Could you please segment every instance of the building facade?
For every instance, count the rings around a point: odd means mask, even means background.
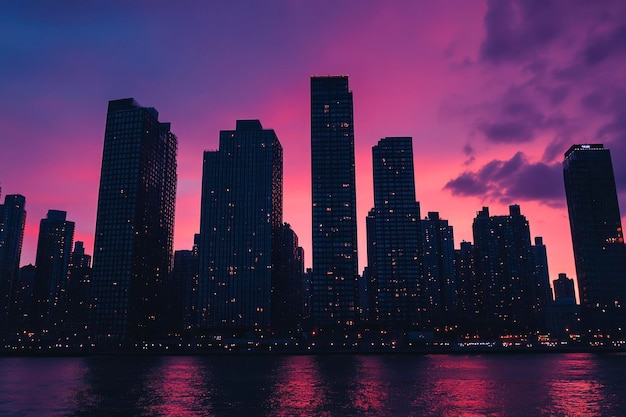
[[[610,151],[600,144],[574,145],[564,154],[563,172],[577,278],[583,324],[589,331],[596,332],[623,333],[626,329],[626,252]]]
[[[35,278],[33,287],[32,326],[33,331],[45,331],[53,335],[58,335],[65,316],[65,309],[69,287],[69,279],[68,270],[73,243],[75,223],[67,220],[65,211],[55,210],[49,210],[45,219],[41,219],[37,246]]]
[[[278,273],[278,254],[282,245],[282,198],[283,158],[282,147],[274,131],[263,129],[259,120],[238,120],[235,130],[220,131],[219,150],[204,152],[199,250],[200,273],[198,295],[198,326],[202,328],[238,332],[263,331],[269,329],[271,320],[272,281]]]
[[[25,201],[24,196],[15,194],[13,195],[5,195],[4,204],[0,204],[0,337],[7,332],[8,318],[14,293],[17,285],[25,222],[26,218]]]
[[[381,139],[372,149],[373,163],[374,207],[370,212],[367,219],[368,265],[367,275],[370,316],[374,321],[390,327],[408,328],[421,325],[422,311],[424,307],[421,303],[420,284],[421,273],[420,266],[420,216],[419,205],[416,201],[413,160],[412,137],[389,137]]]
[[[311,78],[311,157],[312,179],[312,259],[313,265],[311,319],[316,328],[352,328],[358,320],[359,293],[357,244],[353,104],[352,92],[348,89],[348,76],[323,76]]]
[[[95,341],[119,341],[129,339],[146,339],[158,336],[162,332],[159,324],[162,314],[164,286],[172,264],[175,201],[177,178],[176,167],[177,139],[170,129],[170,124],[159,122],[157,109],[140,106],[133,98],[109,101],[106,125],[98,201],[91,290],[90,331]]]
[[[455,325],[457,318],[458,297],[455,273],[455,259],[453,229],[447,220],[441,219],[438,212],[429,212],[427,217],[420,221],[422,236],[421,235],[422,245],[422,300],[426,329],[437,329],[439,332],[448,331]]]
[[[479,211],[473,223],[474,249],[474,259],[477,277],[477,286],[475,290],[476,304],[476,321],[480,335],[491,336],[506,334],[527,334],[538,329],[541,322],[541,309],[538,303],[538,290],[535,264],[531,242],[529,224],[526,217],[522,215],[518,205],[511,205],[509,209],[509,215],[490,216],[487,206]]]

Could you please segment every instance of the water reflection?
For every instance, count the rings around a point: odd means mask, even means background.
[[[626,355],[557,354],[539,355],[502,355],[361,356],[255,356],[133,357],[119,356],[83,358],[0,358],[0,415],[45,416],[100,416],[121,415],[144,416],[396,416],[401,415],[424,416],[605,416],[626,415],[626,382],[623,376],[626,372]]]

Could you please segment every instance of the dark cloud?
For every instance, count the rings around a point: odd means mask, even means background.
[[[536,130],[545,128],[549,124],[554,123],[554,119],[545,117],[536,105],[528,97],[527,88],[512,87],[495,101],[488,106],[492,109],[488,113],[489,119],[480,119],[475,122],[476,129],[481,132],[488,141],[496,143],[523,143],[531,141],[534,138]]]
[[[480,123],[477,127],[485,136],[489,141],[501,143],[519,143],[531,141],[533,137],[533,129],[531,125],[522,121],[517,121],[515,122],[486,122]]]
[[[517,61],[527,58],[537,48],[544,47],[556,39],[560,32],[560,20],[555,15],[560,5],[558,1],[544,0],[526,0],[522,1],[510,0],[489,0],[487,12],[484,19],[486,37],[481,47],[480,54],[482,59],[496,64],[506,61]]]
[[[477,196],[487,200],[495,200],[505,204],[522,201],[538,201],[546,205],[562,207],[564,203],[564,193],[561,163],[547,164],[543,162],[531,163],[522,152],[518,152],[510,160],[492,160],[476,171],[467,171],[447,183],[444,188],[456,195],[465,196]]]
[[[626,53],[626,25],[621,25],[621,26],[614,28],[607,34],[590,39],[583,52],[585,63],[590,66],[594,66],[606,60],[612,56],[618,54],[622,54]]]

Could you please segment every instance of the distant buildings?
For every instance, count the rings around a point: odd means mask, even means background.
[[[282,234],[283,180],[283,156],[282,147],[274,131],[263,129],[259,120],[238,120],[235,130],[220,131],[219,150],[204,152],[199,250],[200,271],[198,293],[198,327],[221,332],[231,330],[238,333],[269,330],[271,324],[272,290],[275,283],[282,282],[280,262],[283,238]]]
[[[409,328],[413,326],[421,325],[423,302],[420,298],[421,261],[420,256],[420,206],[416,201],[412,141],[411,137],[389,137],[380,140],[372,149],[373,161],[374,207],[367,216],[368,268],[367,276],[370,320],[390,327]]]
[[[176,168],[177,138],[170,130],[170,124],[158,122],[158,112],[153,108],[141,107],[133,98],[109,101],[106,125],[98,201],[92,275],[92,308],[90,312],[90,329],[95,341],[119,341],[129,339],[148,339],[160,335],[165,282],[171,268],[173,248],[174,214],[177,177]]]
[[[41,331],[58,334],[65,315],[64,309],[67,301],[68,286],[68,268],[73,243],[75,223],[67,220],[65,211],[55,210],[49,210],[46,218],[41,220],[37,248],[35,276],[33,287],[33,303],[31,313],[31,323],[33,331]]]
[[[453,327],[457,324],[458,297],[457,280],[455,273],[455,257],[453,231],[453,227],[449,225],[447,220],[441,219],[438,212],[429,212],[427,217],[420,221],[422,235],[421,239],[422,245],[422,301],[425,321],[424,325],[428,329],[434,328],[442,330]]]
[[[626,252],[610,152],[599,143],[589,145],[574,145],[566,151],[563,166],[563,172],[580,300],[583,325],[593,332],[601,332],[617,333],[626,331]]]
[[[480,335],[517,334],[526,334],[538,328],[541,322],[541,305],[538,300],[538,290],[536,269],[530,237],[529,225],[526,217],[521,214],[519,205],[510,205],[509,215],[499,216],[490,216],[487,206],[478,212],[473,224],[474,244],[474,260],[476,269],[475,308],[475,321]]]
[[[219,150],[204,151],[200,227],[192,249],[173,252],[177,140],[168,123],[159,122],[156,109],[143,107],[130,98],[109,102],[103,151],[95,235],[93,267],[81,241],[72,250],[74,223],[67,220],[65,211],[51,210],[40,225],[36,264],[18,269],[26,214],[24,196],[10,194],[0,206],[0,330],[3,340],[37,343],[93,342],[88,346],[140,346],[124,343],[154,339],[182,347],[182,340],[195,339],[186,348],[217,346],[223,341],[244,341],[246,349],[297,346],[300,340],[310,342],[307,348],[337,346],[346,349],[393,347],[400,341],[420,345],[434,340],[513,339],[576,339],[581,327],[591,336],[623,333],[626,320],[626,253],[610,154],[602,145],[573,145],[565,154],[563,169],[581,305],[576,305],[574,281],[563,274],[553,281],[554,301],[550,289],[547,251],[541,236],[531,241],[529,223],[517,204],[509,206],[509,215],[491,216],[487,206],[478,212],[472,226],[474,242],[461,242],[459,250],[454,248],[453,227],[434,210],[422,219],[416,198],[412,137],[385,137],[372,148],[374,204],[366,219],[368,264],[362,278],[358,277],[353,102],[347,76],[311,76],[312,269],[304,270],[304,252],[293,229],[283,221],[283,150],[276,133],[256,120],[237,120],[235,130],[220,131]]]
[[[311,77],[311,157],[312,179],[312,259],[313,265],[311,311],[313,325],[319,328],[352,328],[358,320],[359,288],[357,244],[353,104],[352,92],[348,89],[348,76]]]

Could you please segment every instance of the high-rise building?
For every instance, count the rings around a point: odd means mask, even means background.
[[[70,261],[68,269],[68,288],[65,306],[65,313],[66,317],[63,330],[67,336],[84,336],[89,312],[89,303],[91,276],[91,256],[85,253],[84,243],[81,241],[76,241],[70,257]]]
[[[35,279],[33,289],[33,302],[31,315],[33,330],[37,331],[44,330],[53,334],[58,334],[64,315],[64,310],[69,287],[68,282],[68,269],[73,242],[75,223],[67,220],[65,211],[55,210],[49,210],[46,218],[41,220],[37,245]]]
[[[534,241],[534,245],[532,247],[536,270],[536,279],[538,303],[541,307],[544,307],[552,301],[552,293],[550,287],[547,251],[546,246],[543,242],[543,238],[541,236],[537,236]]]
[[[626,325],[626,252],[610,151],[600,144],[574,145],[564,154],[563,171],[572,240],[583,324],[588,330],[604,332],[624,332]]]
[[[305,314],[304,289],[304,253],[298,242],[298,237],[289,224],[285,223],[281,229],[282,236],[281,240],[282,246],[277,255],[278,261],[277,270],[272,280],[271,313],[271,327],[275,334],[284,336],[296,334],[302,330],[302,325]]]
[[[370,212],[367,219],[368,263],[367,277],[369,286],[368,290],[370,318],[387,326],[404,328],[418,325],[420,320],[420,218],[419,203],[416,202],[412,143],[411,137],[390,137],[381,139],[372,149],[373,161],[374,207]]]
[[[220,131],[219,150],[204,152],[199,250],[200,270],[198,297],[198,325],[202,328],[229,330],[236,332],[268,330],[270,326],[272,281],[276,278],[278,255],[281,247],[283,158],[282,147],[274,131],[263,129],[259,120],[238,120],[235,130]]]
[[[353,105],[352,92],[348,89],[348,76],[313,76],[311,80],[311,154],[312,176],[312,262],[313,266],[311,319],[316,328],[348,328],[354,326],[358,318],[358,301],[359,285],[357,247],[355,167],[354,146]]]
[[[142,107],[132,98],[109,101],[106,125],[97,212],[91,288],[92,306],[90,313],[90,330],[96,341],[121,341],[129,338],[142,339],[153,337],[161,333],[160,322],[162,315],[164,285],[172,265],[175,199],[177,179],[176,168],[177,139],[170,129],[170,124],[159,122],[157,109]]]
[[[473,224],[474,251],[478,287],[476,291],[476,307],[479,332],[483,335],[515,334],[532,332],[540,328],[541,308],[537,300],[537,288],[536,269],[530,237],[529,222],[521,213],[519,205],[511,205],[509,209],[509,215],[499,216],[490,216],[487,206],[478,212]]]
[[[196,323],[197,317],[198,288],[199,278],[199,251],[197,241],[199,241],[200,235],[196,233],[194,245],[191,250],[177,250],[174,254],[174,265],[170,287],[172,311],[171,315],[174,325],[180,328],[186,333],[193,329]]]
[[[25,200],[24,196],[18,195],[6,195],[4,203],[0,205],[0,336],[5,333],[7,326],[7,321],[12,297],[17,283],[26,215],[25,206]]]
[[[427,217],[420,221],[422,235],[421,239],[422,245],[422,271],[421,294],[424,317],[427,327],[442,330],[453,327],[456,322],[457,302],[457,292],[454,261],[455,257],[454,249],[453,228],[449,225],[447,220],[441,219],[438,212],[429,212]]]
[[[460,330],[466,333],[476,333],[477,328],[475,319],[478,313],[477,302],[479,290],[477,279],[474,255],[474,247],[471,242],[461,241],[459,249],[455,249],[455,274],[458,302],[458,321]]]
[[[575,289],[574,280],[570,278],[569,279],[565,273],[559,273],[557,279],[553,281],[554,291],[554,299],[558,301],[559,300],[568,300],[575,304]]]

